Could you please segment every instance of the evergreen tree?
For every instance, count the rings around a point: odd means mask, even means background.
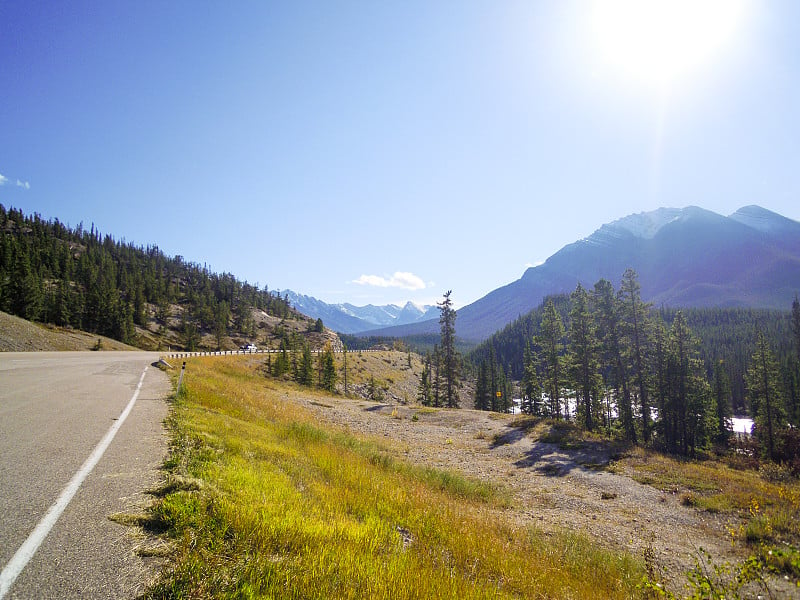
[[[221,350],[222,346],[222,342],[227,332],[230,316],[230,311],[228,303],[224,300],[217,303],[214,311],[213,312],[213,331],[217,344],[217,349]]]
[[[622,317],[626,325],[625,329],[632,366],[632,376],[638,392],[643,442],[647,443],[650,438],[651,421],[648,388],[648,375],[645,358],[649,347],[648,316],[650,305],[641,302],[640,287],[636,272],[629,268],[624,273],[619,293],[621,301]]]
[[[417,398],[418,402],[424,406],[429,406],[432,402],[431,375],[431,354],[428,352],[423,362],[423,368],[419,385]]]
[[[441,407],[442,389],[441,366],[441,354],[438,345],[434,345],[433,351],[431,355],[431,368],[432,378],[431,380],[432,386],[431,405],[435,407]]]
[[[777,363],[763,335],[759,334],[758,342],[749,367],[746,374],[746,382],[756,427],[756,433],[766,452],[767,457],[773,460],[775,456],[775,442],[778,431],[785,427],[785,417]]]
[[[313,360],[311,350],[309,344],[304,344],[302,350],[302,354],[295,379],[299,384],[307,386],[313,385],[313,377],[314,373],[313,368]]]
[[[328,344],[322,354],[323,358],[322,384],[321,387],[331,393],[335,392],[335,388],[337,381],[337,374],[334,356],[331,346]]]
[[[437,303],[440,313],[441,341],[442,375],[444,382],[444,402],[447,407],[453,408],[459,405],[458,391],[459,359],[455,346],[455,326],[456,312],[453,308],[449,290],[444,295],[442,302]]]
[[[145,297],[143,284],[139,283],[135,288],[134,297],[134,304],[133,319],[135,324],[144,327],[147,325],[147,314]]]
[[[716,410],[711,401],[712,397],[699,354],[697,341],[686,324],[682,313],[678,311],[670,332],[668,360],[668,393],[665,414],[661,418],[664,427],[666,443],[671,451],[694,455],[697,449],[705,447],[716,433],[715,420]]]
[[[604,372],[605,386],[613,389],[619,417],[625,438],[633,443],[637,441],[627,366],[628,362],[623,355],[622,339],[619,302],[611,283],[604,278],[595,284],[592,296],[596,314],[595,319],[604,363],[607,367]]]
[[[488,393],[490,410],[494,412],[501,412],[501,408],[498,399],[498,393],[501,388],[499,369],[495,353],[494,348],[490,348],[490,353],[488,365]]]
[[[347,359],[347,345],[343,344],[343,372],[344,394],[347,397],[349,393],[348,390],[348,382]]]
[[[540,414],[541,385],[540,385],[536,368],[536,359],[527,340],[523,357],[524,365],[522,384],[522,400],[521,411],[526,414],[532,415],[536,415]]]
[[[71,294],[68,282],[64,279],[61,279],[56,292],[54,306],[49,318],[50,321],[59,326],[66,326],[70,325],[72,317],[71,308]]]
[[[569,333],[570,343],[568,361],[570,376],[570,381],[577,397],[577,410],[586,429],[590,431],[594,429],[601,385],[601,381],[597,356],[598,348],[592,316],[589,310],[589,295],[579,283],[571,297],[572,305],[570,313],[570,329]]]
[[[9,286],[10,309],[11,313],[28,320],[34,321],[39,319],[43,306],[43,293],[40,281],[33,269],[27,249],[20,247],[17,252]]]
[[[274,377],[279,378],[288,372],[290,368],[290,363],[285,340],[282,338],[281,343],[280,352],[273,363],[272,368],[272,373]]]
[[[474,409],[479,410],[486,411],[491,409],[490,386],[487,364],[485,361],[480,363],[478,370],[478,376],[476,382]]]
[[[720,360],[716,365],[713,374],[713,382],[712,387],[716,408],[717,430],[716,443],[727,445],[732,432],[732,421],[731,394],[730,381],[723,361]]]
[[[182,328],[182,338],[184,349],[190,352],[195,351],[199,342],[200,334],[196,325],[196,324],[188,320],[184,320]]]
[[[564,327],[560,316],[556,310],[552,300],[548,300],[543,313],[539,343],[542,348],[541,354],[543,378],[543,387],[549,402],[549,412],[551,417],[561,418],[561,401],[564,382],[563,373]]]

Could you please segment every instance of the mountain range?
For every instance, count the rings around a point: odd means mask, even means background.
[[[630,267],[638,273],[643,299],[658,306],[685,307],[740,307],[788,309],[800,288],[800,223],[751,204],[726,217],[698,207],[666,208],[631,215],[602,226],[588,237],[565,246],[541,265],[527,269],[519,279],[494,291],[457,311],[456,332],[463,339],[473,341],[483,340],[513,320],[537,307],[547,295],[573,292],[578,283],[590,288],[601,278],[609,279],[617,288],[624,271]],[[437,319],[370,331],[370,335],[402,336],[437,332],[439,327]]]
[[[306,315],[315,319],[322,319],[325,326],[341,333],[352,334],[383,327],[408,325],[436,318],[438,324],[439,311],[436,306],[420,306],[409,301],[403,307],[392,304],[377,306],[373,305],[357,306],[349,303],[335,304],[329,304],[310,296],[297,293],[291,290],[283,290],[280,295],[287,298],[293,308]]]

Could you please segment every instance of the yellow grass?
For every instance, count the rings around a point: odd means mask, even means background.
[[[719,461],[679,459],[640,448],[635,448],[621,461],[617,468],[626,472],[640,482],[652,485],[667,492],[680,494],[685,504],[709,511],[728,514],[731,518],[728,528],[732,543],[740,543],[753,546],[757,544],[789,544],[796,548],[800,543],[800,483],[795,479],[784,482],[769,481],[756,471],[734,469]],[[800,577],[800,565],[788,571]]]
[[[176,480],[199,481],[198,485],[171,487],[154,508],[154,520],[163,524],[178,549],[159,583],[147,595],[152,598],[204,597],[241,598],[628,598],[639,594],[636,586],[644,572],[636,560],[595,547],[585,536],[566,532],[556,536],[517,527],[506,517],[505,498],[487,485],[456,474],[410,466],[377,444],[324,428],[294,402],[294,396],[314,393],[259,376],[251,358],[218,357],[189,360],[184,383],[171,423],[175,442],[169,465]]]

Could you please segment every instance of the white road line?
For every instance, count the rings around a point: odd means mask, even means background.
[[[33,556],[71,500],[83,482],[99,461],[131,411],[139,395],[148,367],[146,366],[137,385],[135,392],[124,410],[86,460],[80,469],[73,477],[61,493],[58,498],[23,544],[18,550],[0,574],[0,600],[5,597],[16,579]]]

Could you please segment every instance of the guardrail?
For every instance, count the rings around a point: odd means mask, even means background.
[[[259,349],[257,350],[238,350],[216,351],[176,352],[169,352],[164,355],[169,358],[185,358],[211,356],[228,356],[245,355],[268,354],[276,354],[282,352],[280,349]],[[347,350],[351,354],[367,352],[381,352],[384,350]],[[322,350],[311,350],[313,355],[324,351]],[[343,353],[343,350],[333,350],[334,353]],[[286,353],[291,353],[291,350],[287,350]]]

